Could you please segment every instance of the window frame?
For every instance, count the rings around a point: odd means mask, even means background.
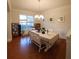
[[[25,23],[25,26],[29,27],[28,28],[24,30],[32,29],[34,26],[34,16],[29,15],[31,16],[27,15],[29,16],[25,15],[23,16],[26,16],[26,19],[22,19],[22,17],[20,20],[20,15],[24,15],[22,14],[20,14],[19,17],[19,23],[22,27],[24,25],[21,23]],[[28,21],[28,19],[32,19],[28,17],[32,17],[33,20],[32,21]],[[29,25],[26,24],[29,23],[33,23],[32,27]],[[31,27],[31,28],[30,29],[30,27]]]

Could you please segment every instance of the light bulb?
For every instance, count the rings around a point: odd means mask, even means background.
[[[39,15],[35,15],[35,18],[39,18]]]

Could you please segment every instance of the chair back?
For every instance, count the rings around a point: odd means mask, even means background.
[[[41,38],[38,34],[31,32],[30,33],[31,40],[35,41],[36,43],[41,44]]]

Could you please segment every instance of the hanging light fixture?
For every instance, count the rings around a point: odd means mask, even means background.
[[[40,0],[38,0],[39,4],[39,15],[35,15],[35,18],[42,19],[44,19],[44,16],[40,14]]]

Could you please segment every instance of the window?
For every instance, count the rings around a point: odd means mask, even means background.
[[[19,16],[20,22],[19,22],[21,25],[21,31],[29,30],[33,28],[32,27],[34,26],[34,20],[33,16],[20,15]]]
[[[26,15],[19,15],[20,20],[26,20],[27,19]]]

